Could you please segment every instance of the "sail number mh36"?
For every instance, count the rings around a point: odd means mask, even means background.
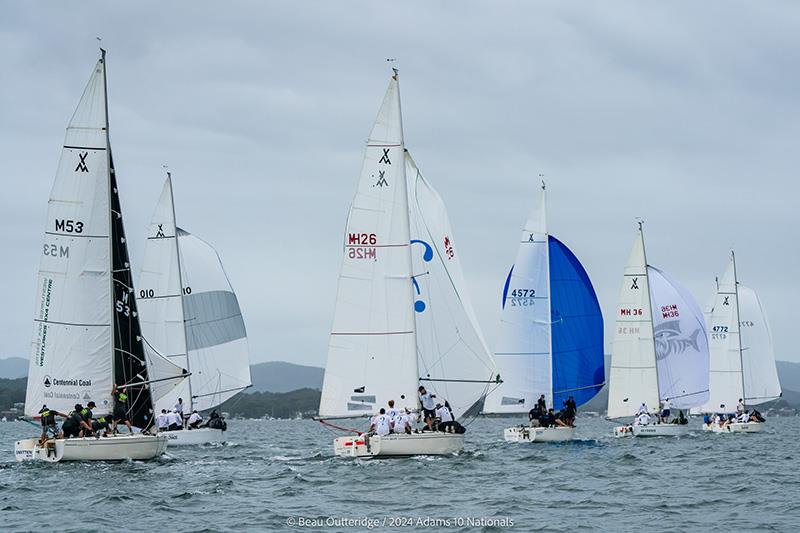
[[[350,259],[376,259],[376,252],[375,245],[377,245],[377,236],[373,233],[349,233],[347,245],[348,250],[347,254]]]

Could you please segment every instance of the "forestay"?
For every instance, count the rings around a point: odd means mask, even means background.
[[[647,270],[651,296],[654,338],[660,399],[668,399],[673,407],[686,409],[701,405],[709,399],[709,350],[704,318],[701,310],[687,290],[661,270],[648,265]]]
[[[391,79],[367,144],[357,190],[347,220],[343,255],[319,413],[323,417],[350,417],[371,414],[390,399],[413,406],[417,403],[416,388],[418,380],[413,300],[412,294],[408,199],[404,159],[403,134],[398,81],[396,74]]]
[[[416,313],[417,343],[421,384],[435,393],[440,401],[447,400],[456,418],[480,412],[487,390],[495,385],[496,370],[493,359],[482,335],[466,290],[460,259],[444,203],[438,193],[422,175],[410,154],[406,152],[406,169],[410,190],[411,247],[413,270],[412,282],[415,292],[414,308]]]
[[[640,228],[636,236],[625,270],[619,296],[613,343],[609,381],[608,418],[618,418],[632,416],[636,413],[641,403],[646,403],[650,409],[657,408],[659,402],[658,381],[651,314],[648,273],[642,232]]]

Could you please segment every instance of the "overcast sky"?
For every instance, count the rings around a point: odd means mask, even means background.
[[[406,143],[427,179],[438,189],[447,205],[474,306],[490,346],[497,335],[502,284],[516,251],[520,228],[538,197],[539,173],[547,175],[550,230],[576,253],[592,279],[604,310],[608,352],[621,276],[634,237],[635,217],[644,217],[648,260],[686,285],[702,306],[735,247],[740,281],[756,289],[770,317],[778,359],[800,361],[796,343],[800,263],[797,167],[800,151],[800,4],[793,2],[614,2],[475,2],[135,2],[0,2],[0,132],[2,253],[0,283],[0,357],[29,356],[35,281],[49,195],[67,124],[97,58],[97,35],[108,50],[110,130],[132,260],[138,273],[146,228],[163,183],[163,164],[172,169],[179,225],[216,245],[239,298],[248,330],[252,361],[281,360],[323,366],[326,358],[346,215],[356,187],[365,142],[388,82],[390,57],[400,69]]]

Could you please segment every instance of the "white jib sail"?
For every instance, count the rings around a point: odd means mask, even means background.
[[[647,270],[650,289],[658,380],[659,399],[668,399],[673,407],[685,409],[700,406],[709,400],[709,350],[705,321],[702,312],[688,291],[665,273],[654,267],[648,265]]]
[[[657,409],[659,404],[658,381],[650,305],[648,276],[642,230],[639,229],[625,269],[620,293],[614,333],[609,380],[608,418],[618,418],[632,416],[637,412],[641,404],[645,403],[650,410]]]
[[[459,418],[469,412],[476,413],[471,408],[480,407],[496,375],[494,361],[484,340],[467,293],[460,261],[460,252],[456,246],[444,203],[438,193],[422,175],[408,152],[406,152],[406,172],[409,182],[411,225],[411,244],[417,335],[417,344],[421,384],[436,395],[440,402],[448,401],[455,417]]]
[[[67,129],[64,145],[50,197],[37,283],[32,345],[27,386],[25,414],[34,417],[43,405],[67,413],[77,402],[96,401],[98,414],[109,413],[113,380],[109,233],[110,228],[108,143],[106,127],[104,65],[101,59],[96,65]]]
[[[697,411],[706,413],[717,412],[733,412],[740,398],[744,398],[742,367],[742,357],[740,346],[737,285],[733,255],[731,257],[728,266],[724,274],[718,279],[716,292],[710,309],[705,313],[707,330],[709,341],[709,399]]]
[[[740,284],[738,288],[742,351],[742,360],[744,376],[745,403],[749,405],[756,405],[781,397],[781,388],[777,372],[771,334],[766,314],[756,293],[751,289]]]
[[[238,301],[216,250],[209,243],[179,228],[177,229],[182,271],[186,332],[192,397],[191,404],[195,410],[210,410],[251,385],[249,353],[245,325]]]
[[[210,245],[177,227],[174,218],[172,183],[168,176],[150,225],[138,288],[138,300],[143,334],[149,345],[167,358],[172,363],[191,372],[190,377],[176,385],[166,382],[152,392],[157,410],[170,409],[180,397],[189,408],[204,410],[215,407],[250,384],[249,356],[244,325],[238,303],[216,252]],[[150,368],[153,380],[163,376],[159,360],[154,358]]]
[[[412,287],[408,205],[401,112],[398,82],[396,74],[391,79],[366,147],[362,170],[347,221],[343,255],[319,413],[323,417],[350,417],[375,413],[392,398],[399,405],[416,406],[418,377]]]
[[[499,334],[495,354],[502,385],[489,394],[484,411],[491,413],[516,413],[527,412],[535,406],[540,394],[544,394],[548,405],[553,405],[552,382],[551,335],[551,313],[549,297],[549,251],[546,221],[546,191],[542,189],[540,205],[533,209],[522,231],[518,250],[512,271],[505,287]]]

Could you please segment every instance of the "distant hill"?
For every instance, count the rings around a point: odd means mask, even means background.
[[[0,378],[5,379],[15,379],[27,376],[28,368],[28,360],[23,358],[15,357],[10,357],[12,358],[0,359]]]
[[[787,389],[795,391],[800,391],[800,363],[789,362],[785,361],[776,361],[776,365],[782,389]]]
[[[324,369],[317,367],[298,365],[286,362],[275,361],[251,365],[251,377],[253,385],[247,392],[266,392],[283,393],[305,388],[321,390],[323,379]]]

